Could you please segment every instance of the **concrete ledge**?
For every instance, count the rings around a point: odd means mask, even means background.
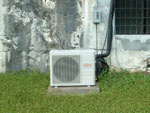
[[[57,87],[57,88],[49,86],[48,89],[48,93],[55,95],[72,95],[76,94],[80,95],[93,94],[101,92],[100,91],[100,87],[99,89],[98,83],[96,86],[92,86],[88,87],[89,86],[75,87]]]

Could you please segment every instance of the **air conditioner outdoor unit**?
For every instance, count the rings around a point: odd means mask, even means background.
[[[50,75],[51,81],[50,85],[53,86],[57,87],[58,86],[88,86],[95,85],[95,51],[93,50],[54,50],[50,51],[50,71],[51,71]]]

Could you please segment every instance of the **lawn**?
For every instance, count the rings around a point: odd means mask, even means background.
[[[71,96],[54,96],[47,94],[46,90],[49,83],[49,73],[43,73],[36,71],[20,71],[18,72],[10,72],[6,74],[0,74],[0,113],[150,113],[150,75],[143,73],[144,72],[130,73],[125,71],[117,72],[111,72],[103,75],[98,79],[100,79],[99,83],[101,88],[101,93],[97,94],[88,95],[82,96],[77,95]]]

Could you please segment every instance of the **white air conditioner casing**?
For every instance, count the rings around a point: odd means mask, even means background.
[[[95,85],[95,51],[93,50],[53,50],[51,51],[50,52],[50,81],[51,81],[50,85],[53,86],[57,87],[58,86],[83,86],[88,85],[86,86]]]

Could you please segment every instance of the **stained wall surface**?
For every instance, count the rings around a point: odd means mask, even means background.
[[[1,27],[0,32],[0,72],[3,72],[11,70],[32,69],[37,69],[43,71],[49,70],[49,51],[52,49],[76,49],[74,48],[83,49],[96,49],[96,43],[100,52],[103,47],[107,31],[110,4],[110,0],[47,0],[0,0],[0,7],[1,11],[0,16],[0,23]],[[117,69],[121,68],[131,70],[146,70],[147,60],[150,56],[150,35],[127,35],[114,35],[113,46],[111,55],[106,59],[111,67]],[[96,6],[100,9],[101,13],[101,22],[97,26],[98,39],[96,39],[96,26],[92,20],[93,16],[92,14],[94,6]]]

